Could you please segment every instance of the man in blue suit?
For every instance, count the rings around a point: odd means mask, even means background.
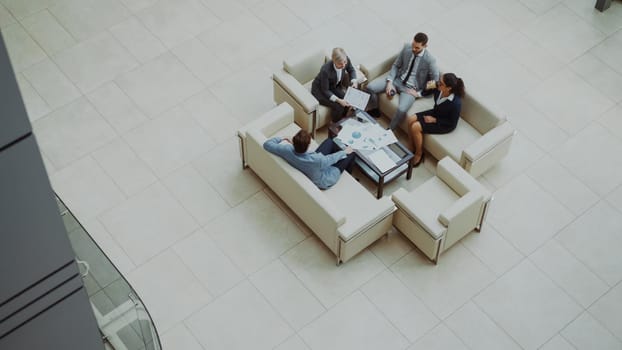
[[[367,85],[367,91],[371,94],[369,104],[370,114],[377,117],[381,114],[378,108],[378,94],[383,92],[390,98],[394,95],[398,94],[399,102],[397,110],[391,121],[390,128],[393,130],[397,128],[405,117],[407,112],[415,101],[415,99],[428,94],[427,87],[429,81],[437,81],[439,78],[439,71],[434,58],[427,49],[428,38],[426,34],[420,32],[415,35],[411,44],[406,44],[396,58],[387,76],[375,79]]]

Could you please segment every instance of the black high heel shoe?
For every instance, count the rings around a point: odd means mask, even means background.
[[[424,154],[422,153],[421,157],[418,162],[415,163],[414,160],[414,156],[413,159],[413,167],[418,167],[422,162],[423,164],[424,158]]]

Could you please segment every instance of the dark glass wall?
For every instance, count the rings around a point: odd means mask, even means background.
[[[17,84],[8,56],[3,39],[0,35],[0,350],[81,349],[95,350],[104,348],[93,313],[78,270],[55,199]]]

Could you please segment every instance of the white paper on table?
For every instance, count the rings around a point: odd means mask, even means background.
[[[396,166],[396,164],[386,153],[382,148],[372,153],[368,157],[381,172],[383,173],[392,168]]]
[[[361,110],[365,110],[367,104],[370,97],[370,94],[355,88],[348,87],[344,99],[346,101],[351,105]]]

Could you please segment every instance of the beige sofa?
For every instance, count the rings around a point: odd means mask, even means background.
[[[441,253],[446,250],[473,230],[480,230],[491,196],[490,192],[448,156],[438,162],[436,175],[428,180],[420,186],[409,192],[402,188],[393,193],[392,198],[398,209],[394,216],[394,226],[414,243],[428,258],[437,263]]]
[[[320,105],[316,98],[311,94],[311,85],[315,77],[319,72],[322,65],[331,59],[322,49],[310,52],[304,52],[284,60],[282,69],[277,71],[273,75],[273,88],[274,100],[277,105],[286,102],[292,106],[294,110],[294,118],[296,123],[303,129],[309,132],[315,137],[315,131],[329,123],[331,119],[330,108]],[[362,84],[366,79],[362,72],[357,70],[357,80]]]
[[[264,150],[263,143],[269,138],[275,136],[292,136],[301,128],[294,123],[294,109],[284,102],[238,131],[243,165],[250,167],[321,240],[337,257],[337,263],[345,262],[388,232],[391,227],[393,214],[396,208],[388,196],[378,200],[349,174],[344,172],[337,184],[327,190],[320,190],[302,173],[288,164],[283,159]],[[310,147],[316,147],[315,143]]]
[[[508,153],[514,133],[514,130],[507,120],[482,102],[467,86],[467,94],[463,100],[462,106],[461,117],[455,130],[449,134],[439,135],[425,135],[423,148],[438,160],[448,155],[457,162],[472,175],[476,177],[484,173],[498,162]],[[380,53],[367,59],[361,65],[361,69],[370,81],[377,79],[385,79],[397,54],[389,55]],[[398,98],[388,99],[385,94],[380,94],[379,103],[379,108],[386,117],[392,118],[398,106]],[[433,97],[426,97],[421,99],[417,99],[406,115],[410,115],[433,108]],[[407,133],[406,120],[400,126]]]

